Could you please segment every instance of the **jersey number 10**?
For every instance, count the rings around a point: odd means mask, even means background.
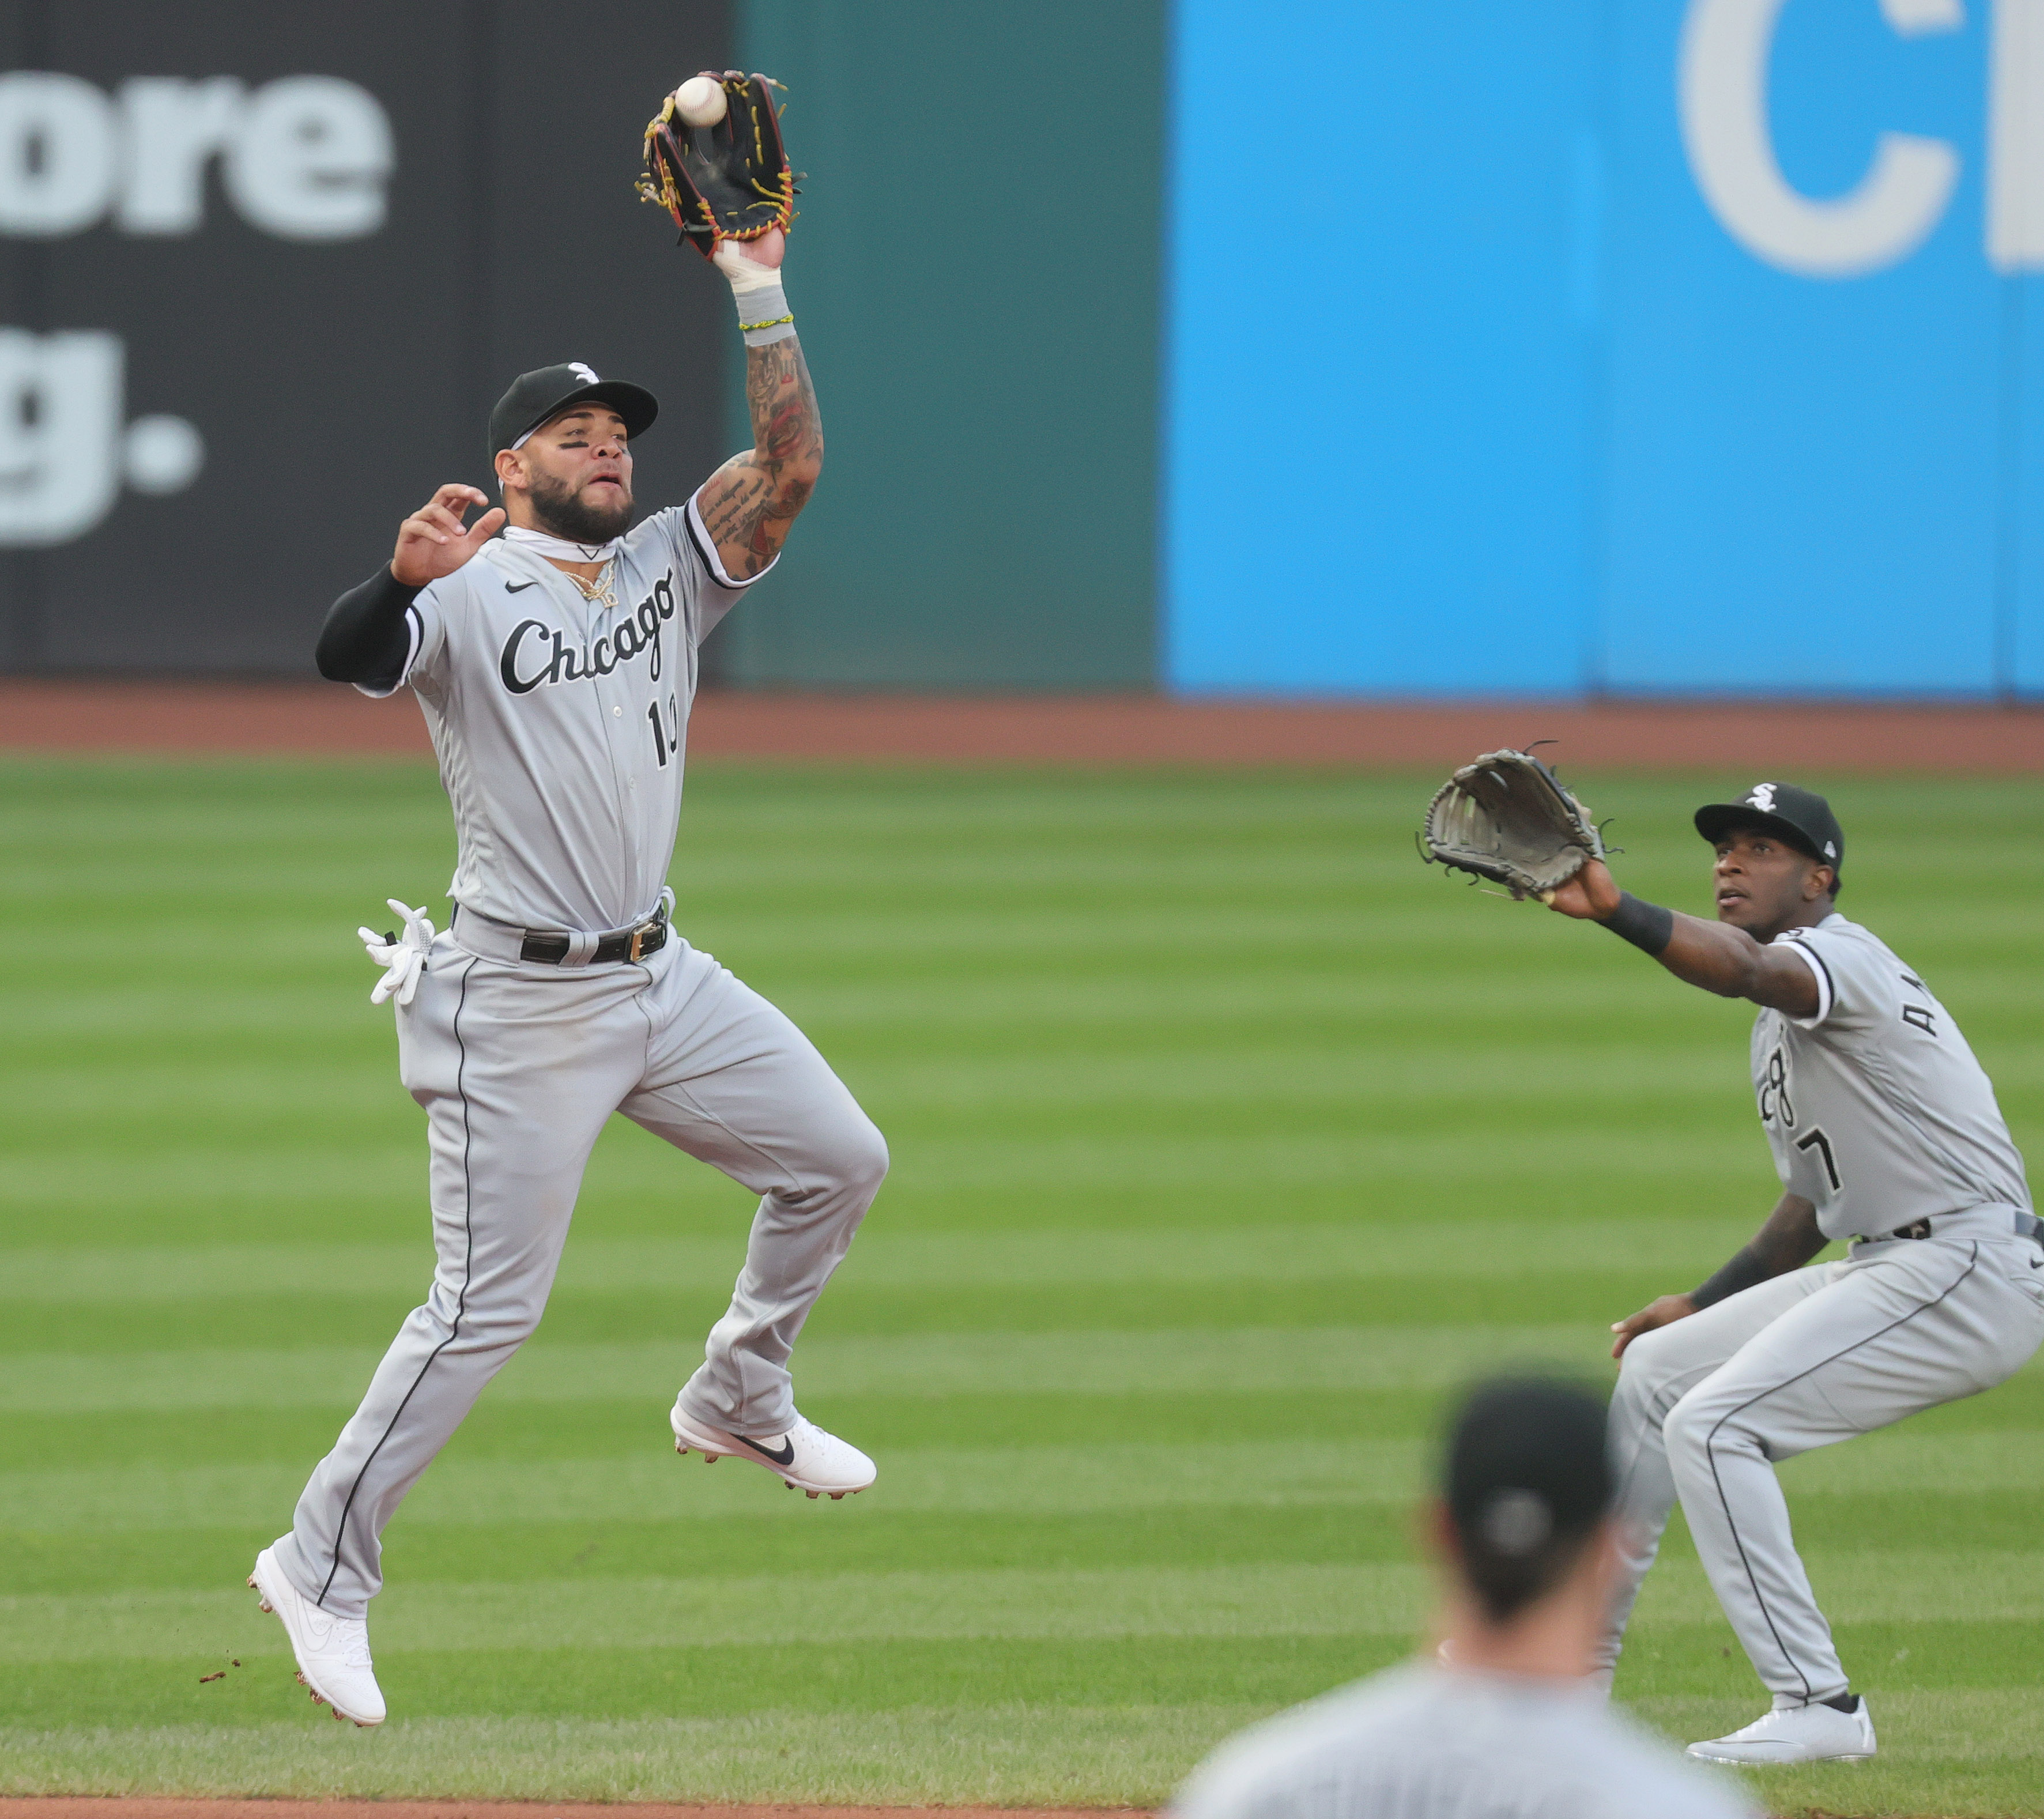
[[[666,714],[664,727],[661,704],[657,700],[649,705],[647,716],[651,724],[655,741],[657,763],[662,769],[667,766],[671,755],[679,753],[680,746],[680,727],[677,697],[670,693],[665,704]]]

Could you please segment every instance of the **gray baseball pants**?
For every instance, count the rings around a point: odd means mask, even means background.
[[[1626,1351],[1612,1407],[1612,1439],[1625,1539],[1623,1574],[1598,1665],[1615,1665],[1625,1625],[1678,1493],[1698,1552],[1727,1618],[1778,1708],[1842,1694],[1849,1683],[1793,1543],[1789,1514],[1772,1464],[2001,1383],[2044,1343],[2044,1250],[2011,1234],[2012,1209],[1994,1207],[1958,1215],[1935,1237],[1855,1245],[1848,1260],[1790,1272],[1635,1340]]]
[[[587,1161],[609,1115],[622,1114],[762,1195],[729,1309],[710,1331],[704,1363],[680,1391],[682,1406],[704,1422],[741,1435],[778,1436],[794,1418],[787,1361],[806,1316],[846,1251],[887,1169],[882,1136],[808,1039],[774,1007],[677,936],[644,962],[577,968],[532,964],[470,951],[494,929],[460,914],[461,942],[441,935],[411,1005],[398,1014],[401,1078],[428,1118],[430,1195],[438,1266],[427,1301],[407,1317],[334,1449],[314,1472],[275,1557],[301,1592],[335,1614],[359,1618],[381,1586],[380,1534],[402,1499],[463,1419],[485,1386],[540,1323]]]

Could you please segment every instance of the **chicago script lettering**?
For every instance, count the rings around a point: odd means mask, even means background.
[[[620,666],[649,652],[648,678],[658,682],[665,666],[662,624],[674,617],[676,606],[671,570],[656,581],[651,592],[611,629],[580,649],[568,644],[562,631],[536,618],[522,620],[509,632],[500,655],[500,676],[505,689],[514,695],[525,695],[540,687],[610,675]]]

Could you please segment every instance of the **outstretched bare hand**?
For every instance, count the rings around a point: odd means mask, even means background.
[[[1692,1314],[1696,1311],[1692,1297],[1686,1294],[1662,1295],[1646,1307],[1613,1325],[1612,1330],[1618,1336],[1612,1349],[1612,1357],[1620,1358],[1632,1340],[1642,1334]]]
[[[1622,893],[1603,861],[1591,858],[1573,878],[1543,897],[1548,907],[1559,913],[1580,919],[1605,919],[1617,910]]]
[[[506,514],[501,508],[488,509],[473,527],[464,529],[463,520],[471,505],[488,506],[488,496],[473,486],[450,483],[439,488],[430,501],[402,523],[390,567],[393,578],[405,586],[419,587],[451,574],[471,560],[505,523]]]

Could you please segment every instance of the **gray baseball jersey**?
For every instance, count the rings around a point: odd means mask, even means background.
[[[692,501],[651,515],[624,538],[603,601],[589,601],[564,573],[530,550],[497,539],[455,573],[425,588],[409,608],[413,646],[403,677],[421,699],[456,821],[459,860],[450,894],[461,907],[517,928],[601,932],[634,925],[655,908],[671,862],[682,793],[686,728],[697,681],[699,646],[747,584],[726,575]]]
[[[1923,982],[1869,931],[1833,912],[1817,928],[1792,930],[1781,938],[1809,965],[1819,987],[1816,1013],[1800,1019],[1764,1007],[1754,1023],[1751,1052],[1758,1107],[1784,1187],[1813,1203],[1820,1228],[1831,1238],[1879,1236],[1929,1215],[1983,1206],[2031,1208],[2023,1163],[1999,1108],[1992,1086],[1954,1020]]]
[[[1754,1811],[1731,1785],[1694,1768],[1614,1713],[1588,1683],[1558,1683],[1411,1664],[1328,1694],[1233,1739],[1199,1769],[1171,1805],[1174,1819],[1750,1819]]]

